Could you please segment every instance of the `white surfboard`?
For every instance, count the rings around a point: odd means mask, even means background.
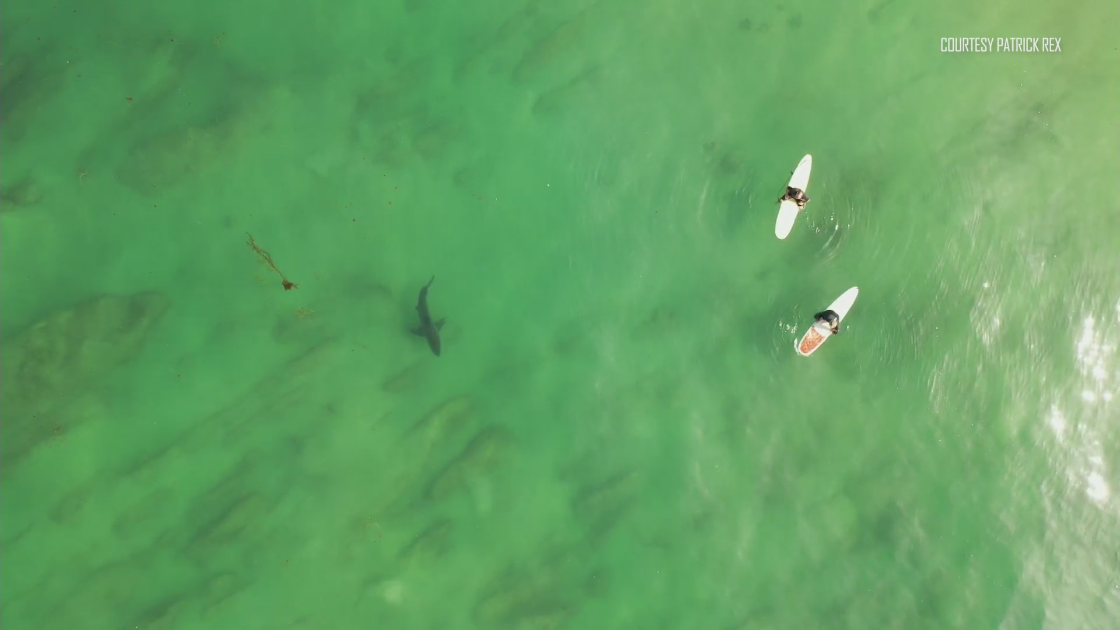
[[[830,328],[827,322],[815,322],[796,344],[795,348],[800,356],[809,356],[819,348],[826,341],[832,336]],[[840,296],[825,310],[831,310],[837,313],[842,323],[848,312],[856,300],[859,291],[858,287],[851,287]]]
[[[785,200],[780,202],[779,211],[776,223],[775,232],[777,238],[784,240],[791,231],[799,210],[798,205],[792,201]],[[789,187],[797,188],[807,193],[807,189],[812,165],[812,155],[805,155],[801,160],[794,171],[788,184]]]

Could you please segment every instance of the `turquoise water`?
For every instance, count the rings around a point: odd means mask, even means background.
[[[1039,2],[916,6],[899,0],[832,5],[651,2],[475,3],[406,0],[378,5],[185,4],[153,6],[6,5],[0,72],[3,369],[0,507],[0,618],[7,628],[761,628],[1115,628],[1120,618],[1117,492],[1120,313],[1120,137],[1115,3],[1093,2],[1075,11]],[[940,54],[942,36],[1062,37],[1061,54]],[[854,285],[862,291],[840,334],[807,360],[792,349],[816,312]],[[786,241],[773,238],[777,196],[803,154],[814,155],[809,205]],[[417,291],[434,275],[429,306],[446,323],[439,359],[413,334]],[[279,275],[246,242],[268,251]]]

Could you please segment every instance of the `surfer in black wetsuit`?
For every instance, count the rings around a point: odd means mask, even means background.
[[[803,190],[787,186],[786,193],[780,198],[779,202],[784,201],[792,201],[797,204],[799,210],[803,210],[806,205],[810,200]]]
[[[833,335],[839,334],[840,330],[840,318],[838,314],[831,310],[826,310],[814,315],[815,321],[828,323]]]

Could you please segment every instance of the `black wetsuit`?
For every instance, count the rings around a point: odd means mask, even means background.
[[[822,320],[828,323],[832,329],[832,334],[839,334],[840,328],[840,316],[835,312],[830,310],[826,310],[814,315],[814,318],[817,322]]]
[[[787,186],[787,190],[784,196],[779,200],[782,201],[787,200],[795,202],[798,206],[803,208],[811,199],[802,190]],[[798,194],[800,194],[800,198],[798,198]]]

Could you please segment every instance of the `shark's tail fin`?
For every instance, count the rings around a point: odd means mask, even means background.
[[[434,275],[433,275],[428,283],[425,288],[427,288],[431,286],[431,285],[434,281]]]

